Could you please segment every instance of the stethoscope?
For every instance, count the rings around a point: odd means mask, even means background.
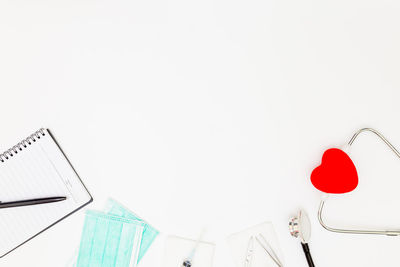
[[[363,234],[376,235],[399,236],[400,234],[400,230],[374,230],[352,229],[342,229],[329,226],[325,223],[322,216],[325,203],[327,199],[322,199],[319,206],[318,215],[318,219],[321,225],[327,230],[333,232],[347,234]],[[354,142],[359,135],[364,132],[369,132],[373,133],[381,139],[396,155],[396,156],[400,158],[400,152],[381,134],[377,131],[371,128],[363,128],[356,132],[352,137],[348,143],[349,148]]]
[[[292,217],[289,221],[289,230],[291,235],[296,238],[299,238],[309,267],[315,267],[311,254],[310,249],[308,244],[311,236],[311,224],[309,218],[305,212],[304,211],[300,211],[296,216]]]

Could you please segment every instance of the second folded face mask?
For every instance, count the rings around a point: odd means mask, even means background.
[[[109,214],[133,220],[136,220],[143,223],[143,228],[144,226],[138,257],[138,264],[143,257],[158,235],[159,231],[154,228],[142,219],[135,214],[113,199],[109,199],[106,206],[105,211]]]

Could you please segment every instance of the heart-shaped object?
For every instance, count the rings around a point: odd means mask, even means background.
[[[315,188],[323,192],[327,193],[338,194],[347,193],[353,191],[358,185],[358,176],[356,168],[353,162],[349,156],[343,151],[336,148],[332,148],[325,151],[323,155],[321,165],[314,169],[311,175],[311,181]]]

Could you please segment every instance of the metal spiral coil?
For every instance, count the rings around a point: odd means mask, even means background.
[[[21,151],[31,145],[43,136],[45,136],[45,130],[46,129],[42,128],[41,129],[32,134],[11,148],[0,154],[0,162],[4,162],[9,159],[15,155],[20,151]]]

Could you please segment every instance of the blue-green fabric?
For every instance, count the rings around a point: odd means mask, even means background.
[[[158,235],[160,231],[158,231],[142,219],[132,212],[113,199],[109,199],[107,203],[106,210],[107,213],[113,215],[118,216],[129,219],[138,221],[144,223],[144,227],[138,257],[138,264],[143,257]]]
[[[115,216],[101,212],[88,210],[86,214],[79,252],[76,267],[135,267],[137,263],[137,258],[144,228],[144,223],[137,220]]]

